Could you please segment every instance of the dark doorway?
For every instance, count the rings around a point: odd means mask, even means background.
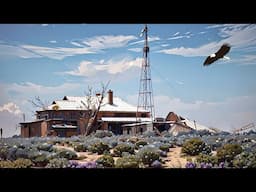
[[[115,135],[119,135],[123,133],[121,125],[118,123],[109,123],[108,126],[108,130],[113,132]]]

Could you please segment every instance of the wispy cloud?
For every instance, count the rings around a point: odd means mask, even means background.
[[[188,35],[179,35],[181,36],[177,36],[168,38],[168,40],[173,40],[185,38],[190,38],[192,36]]]
[[[206,32],[207,31],[202,31],[197,34],[205,34]]]
[[[80,47],[84,47],[84,46],[77,42],[71,41],[70,43],[75,46]]]
[[[96,36],[91,38],[85,39],[82,43],[89,47],[93,49],[99,49],[116,48],[126,46],[129,41],[137,39],[138,38],[132,35],[126,35],[128,36],[123,35],[119,35],[115,36],[111,35],[106,36],[108,35],[104,36]]]
[[[138,52],[142,52],[142,48],[132,48],[128,49],[129,51]]]
[[[94,76],[99,73],[103,72],[104,73],[112,74],[116,74],[124,72],[131,68],[137,67],[138,68],[141,66],[142,60],[141,58],[132,59],[126,58],[124,58],[120,60],[109,60],[107,61],[101,60],[101,62],[97,63],[89,61],[82,61],[78,67],[77,69],[71,71],[67,71],[63,73],[76,76],[85,76],[87,77]]]
[[[176,32],[176,33],[172,35],[175,36],[176,36],[180,34],[180,32]]]
[[[24,58],[34,58],[43,57],[39,55],[30,51],[30,50],[23,49],[22,47],[9,45],[4,44],[0,44],[0,55],[13,56]]]
[[[176,83],[180,85],[184,85],[184,82],[180,81],[176,81]]]
[[[163,44],[160,46],[165,47],[169,46],[169,44]]]
[[[50,24],[41,24],[42,27],[46,27]]]
[[[255,65],[256,63],[256,55],[245,55],[240,58],[236,59],[232,59],[232,61],[233,63],[237,63],[241,65]]]
[[[34,53],[41,56],[48,57],[48,58],[60,60],[66,57],[71,56],[82,54],[88,54],[95,53],[95,52],[88,48],[75,48],[57,47],[55,48],[38,46],[30,45],[22,45],[21,47]]]
[[[245,47],[256,45],[256,25],[222,25],[222,27],[220,26],[216,26],[219,27],[219,34],[222,38],[222,40],[218,41],[211,42],[207,44],[202,45],[198,47],[193,48],[187,47],[181,47],[168,49],[164,49],[159,51],[161,53],[179,55],[188,57],[201,56],[206,56],[212,53],[216,52],[223,43],[227,43],[231,44],[232,48],[239,49]]]
[[[148,38],[148,42],[151,42],[160,40],[160,37],[156,36],[149,36]],[[136,41],[129,44],[130,45],[132,45],[144,43],[144,40],[138,40],[140,41]]]
[[[19,108],[15,103],[11,102],[10,102],[6,104],[5,104],[2,106],[0,106],[0,112],[6,111],[15,115],[17,115],[21,114],[21,110]]]
[[[77,47],[48,47],[35,45],[25,44],[17,46],[11,45],[0,44],[0,54],[11,55],[17,56],[25,58],[42,57],[47,57],[53,59],[61,60],[67,57],[83,54],[97,53],[101,50],[112,48],[117,48],[122,47],[127,45],[129,41],[137,39],[137,37],[130,35],[125,36],[123,35],[117,35],[115,36],[111,35],[107,36],[97,36],[85,39],[80,42],[76,42],[72,41],[70,43]],[[49,43],[58,43],[53,40]]]

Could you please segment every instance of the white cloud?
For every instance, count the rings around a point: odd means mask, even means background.
[[[185,38],[190,38],[192,36],[188,35],[179,35],[181,36],[177,36],[168,38],[168,40],[173,40]]]
[[[80,47],[84,47],[84,46],[77,42],[71,41],[70,43],[75,46]]]
[[[233,63],[237,63],[241,65],[255,65],[256,63],[256,55],[245,55],[240,58],[236,59],[234,59],[232,61]]]
[[[128,49],[129,51],[138,52],[142,52],[142,48],[132,48]]]
[[[0,55],[15,56],[23,58],[34,58],[41,57],[41,56],[37,54],[32,52],[29,50],[27,50],[17,46],[8,45],[4,44],[0,44]]]
[[[207,31],[202,31],[197,34],[205,34],[206,32]]]
[[[256,45],[256,25],[237,25],[231,24],[233,25],[223,25],[213,26],[210,28],[219,28],[219,34],[222,38],[222,40],[208,43],[209,44],[200,45],[202,46],[192,48],[188,47],[181,47],[168,49],[164,49],[159,51],[157,51],[161,53],[179,55],[187,57],[202,56],[206,56],[217,51],[221,45],[225,43],[229,43],[232,47],[232,49],[239,49],[245,47]]]
[[[67,90],[74,90],[80,88],[81,84],[73,83],[64,83],[60,85],[56,86],[45,86],[29,82],[24,82],[26,83],[19,83],[21,84],[15,83],[14,83],[7,87],[7,89],[10,93],[10,91],[14,91],[18,94],[23,94],[36,95],[46,95],[53,94],[51,95],[57,94],[61,94],[67,92]]]
[[[20,135],[20,132],[19,123],[22,122],[22,114],[17,115],[9,112],[7,111],[0,111],[0,126],[3,130],[3,137],[12,137],[14,135]]]
[[[180,34],[180,32],[176,32],[176,33],[172,35],[175,36],[176,36]]]
[[[169,44],[163,44],[160,46],[165,47],[169,46]]]
[[[0,126],[3,130],[3,137],[10,137],[14,135],[15,134],[20,134],[20,130],[18,129],[18,125],[22,118],[22,113],[19,107],[15,103],[11,102],[10,102],[8,103],[7,103],[2,106],[0,106]]]
[[[180,81],[176,81],[176,83],[180,85],[184,85],[184,82]]]
[[[61,60],[67,57],[76,55],[96,53],[103,49],[123,47],[123,46],[127,45],[128,42],[132,40],[137,39],[137,37],[130,35],[125,36],[123,35],[119,35],[115,36],[111,35],[107,36],[97,36],[89,38],[80,42],[76,42],[72,41],[70,43],[77,47],[47,47],[27,44],[18,46],[0,44],[0,54],[7,55],[13,55],[25,58],[40,57],[47,57],[53,59]],[[48,42],[52,43],[57,43],[56,41],[52,40]]]
[[[160,37],[156,36],[149,36],[148,38],[148,42],[151,42],[160,40]],[[136,41],[129,44],[130,45],[132,45],[144,43],[144,40],[138,40],[140,41]]]
[[[101,72],[111,74],[116,74],[124,72],[131,68],[137,67],[138,68],[141,66],[142,62],[142,58],[131,59],[127,58],[124,58],[120,60],[109,60],[105,62],[106,61],[102,60],[98,63],[96,63],[89,61],[82,61],[79,66],[78,69],[71,71],[63,72],[70,75],[79,76],[88,76],[86,77],[94,76],[99,73]]]
[[[10,102],[6,104],[5,104],[2,106],[0,106],[0,112],[7,111],[10,113],[17,115],[22,113],[21,112],[19,108],[15,103]]]
[[[104,36],[97,36],[90,38],[87,39],[82,42],[84,44],[88,46],[93,49],[100,49],[115,48],[122,47],[126,45],[129,41],[137,39],[138,38],[132,35],[126,35],[128,36],[123,35],[119,35],[115,36],[111,35],[106,35]]]
[[[49,25],[50,24],[41,24],[41,26],[45,27]]]
[[[88,48],[72,48],[58,47],[54,48],[38,46],[30,45],[22,45],[21,47],[33,52],[39,55],[50,58],[55,59],[61,60],[62,59],[69,56],[72,56],[80,54],[88,54],[95,53],[95,52]]]

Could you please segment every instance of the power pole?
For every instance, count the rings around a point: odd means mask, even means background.
[[[155,117],[154,104],[153,97],[153,93],[151,77],[151,72],[149,58],[149,54],[148,35],[148,28],[146,24],[144,28],[142,31],[141,35],[145,37],[145,41],[143,49],[143,58],[141,70],[140,81],[139,92],[138,99],[137,112],[136,119],[138,119],[138,112],[141,110],[145,110],[150,112],[150,117],[153,123]]]

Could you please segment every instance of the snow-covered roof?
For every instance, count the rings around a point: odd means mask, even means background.
[[[60,110],[88,110],[88,98],[87,96],[81,97],[70,96],[66,96],[61,100],[57,100],[53,102],[54,103],[46,108],[49,110],[53,110],[55,106],[57,106],[59,111]],[[113,104],[109,104],[108,102],[108,98],[106,95],[103,100],[100,110],[101,111],[105,111],[124,112],[135,112],[137,111],[137,107],[127,103],[120,98],[118,97],[113,97]],[[98,104],[99,104],[97,96],[93,96],[92,98],[91,96],[91,104],[90,109],[93,108],[97,108]],[[138,111],[142,112],[146,112],[148,111],[142,110],[141,109]]]
[[[136,122],[136,117],[102,117],[101,119],[102,121],[111,122]],[[151,118],[139,118],[140,120],[140,122],[150,122],[151,120]]]
[[[186,125],[195,130],[199,131],[206,130],[210,132],[214,132],[215,131],[205,126],[198,123],[190,120],[185,118],[185,120],[180,121],[186,124]]]

